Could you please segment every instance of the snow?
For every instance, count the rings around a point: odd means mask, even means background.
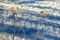
[[[28,38],[27,39],[28,40],[34,40],[34,38],[38,29],[39,31],[40,29],[37,40],[60,40],[60,2],[56,1],[58,0],[51,1],[53,0],[46,0],[42,1],[36,1],[33,3],[25,3],[27,4],[22,3],[21,5],[19,4],[14,3],[16,2],[11,2],[11,0],[9,4],[8,1],[6,2],[5,3],[0,1],[1,2],[0,5],[1,7],[1,5],[6,6],[2,8],[5,9],[9,9],[15,7],[16,7],[20,8],[18,12],[17,11],[16,22],[16,37],[15,35],[14,40],[26,40],[26,39],[26,38]],[[1,13],[0,18],[0,26],[2,29],[3,30],[0,29],[0,40],[12,40],[13,35],[13,31],[14,27],[13,29],[14,25],[14,17],[11,11],[10,13],[8,10],[3,10],[5,11],[0,10],[1,11],[0,15]],[[45,14],[43,15],[45,15],[43,19],[42,18],[40,14],[39,13],[43,10]],[[27,36],[25,39],[25,35],[22,30],[21,28],[23,28]],[[24,1],[31,1],[29,0],[16,0],[21,2]],[[23,5],[25,7],[20,7]],[[41,18],[42,20],[43,21],[40,20]]]

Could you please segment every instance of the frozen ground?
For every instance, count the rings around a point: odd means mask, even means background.
[[[26,40],[26,38],[24,37],[26,33],[26,36],[27,36],[27,40],[35,40],[35,35],[36,35],[37,30],[39,30],[39,27],[40,27],[40,30],[38,35],[39,35],[38,38],[36,40],[60,40],[60,3],[59,0],[53,0],[53,1],[52,0],[45,0],[43,1],[41,0],[41,1],[38,1],[37,0],[35,1],[33,0],[33,1],[26,0],[25,2],[24,0],[20,1],[21,0],[15,1],[13,0],[13,1],[9,0],[9,1],[4,1],[8,3],[16,3],[16,4],[19,4],[19,5],[22,4],[22,5],[27,5],[28,7],[32,7],[27,9],[26,7],[25,9],[22,9],[17,13],[17,17],[16,17],[16,33],[15,34],[17,35],[15,36],[15,40]],[[13,15],[5,10],[4,10],[4,8],[2,9],[2,8],[0,8],[0,40],[12,40],[12,36],[13,36],[14,23],[13,22],[14,22],[14,16]],[[35,12],[35,9],[37,11],[37,9],[41,9],[41,10],[51,10],[45,14],[44,18],[43,19],[42,22],[40,20],[42,18],[41,15],[40,16],[38,12]],[[22,28],[24,29],[25,32],[25,34],[23,33]],[[0,2],[3,2],[4,0],[0,0]],[[32,10],[31,8],[33,8]],[[40,23],[42,24],[40,25]],[[20,25],[21,22],[21,25]],[[28,10],[28,9],[30,9]],[[41,26],[41,27],[40,27]]]

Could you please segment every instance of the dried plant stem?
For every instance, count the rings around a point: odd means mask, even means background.
[[[40,25],[38,31],[37,30],[36,35],[34,40],[38,40],[36,39],[38,38],[41,27],[42,27],[41,24],[42,21],[44,16],[40,16],[42,17],[40,20]]]
[[[12,40],[13,39],[14,40],[16,29],[15,22],[16,24],[16,16],[15,18],[16,13],[13,13],[14,17],[14,32]]]
[[[27,40],[27,37],[25,32],[22,26],[20,25],[22,25],[20,21],[19,23],[24,34],[24,38],[26,38],[26,40]]]

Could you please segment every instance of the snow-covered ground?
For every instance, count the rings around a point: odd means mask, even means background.
[[[0,33],[0,40],[13,40],[12,36],[13,38],[13,35],[6,33]],[[25,38],[21,38],[17,36],[15,36],[14,40],[27,40]],[[29,38],[28,40],[30,40]]]
[[[15,40],[26,40],[27,37],[27,40],[35,40],[36,32],[39,30],[39,33],[38,36],[36,40],[60,40],[60,3],[59,0],[53,0],[53,1],[52,0],[43,0],[43,1],[38,1],[38,0],[35,1],[33,0],[33,2],[31,0],[29,1],[29,0],[27,0],[25,1],[25,0],[23,0],[21,1],[21,0],[14,1],[15,0],[11,1],[11,0],[8,1],[4,1],[4,0],[0,1],[1,3],[10,3],[10,4],[16,4],[17,5],[18,4],[20,8],[20,5],[26,5],[27,7],[26,8],[21,8],[21,10],[18,11],[17,13],[17,16],[16,16],[16,33],[15,34],[17,35],[15,36]],[[14,17],[13,14],[11,14],[10,12],[7,11],[7,10],[4,10],[5,8],[4,7],[0,7],[0,40],[12,40],[13,33],[14,32],[13,29],[14,29]],[[45,13],[45,15],[42,21],[40,19],[42,19],[41,15],[39,14],[39,11],[41,11],[41,10],[48,10],[48,12],[47,13]],[[25,32],[25,35],[23,31],[22,28],[24,29]],[[39,27],[40,27],[40,30],[39,30]],[[24,3],[27,2],[27,3]],[[7,4],[8,7],[9,7]],[[26,39],[25,36],[26,36]],[[3,2],[4,1],[4,2]],[[32,2],[32,3],[31,2]]]

